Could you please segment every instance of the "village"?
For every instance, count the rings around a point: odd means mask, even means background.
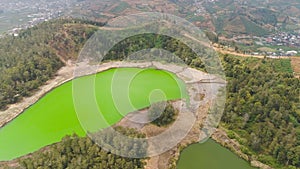
[[[68,1],[59,0],[51,1],[43,1],[39,2],[30,0],[28,1],[4,1],[0,2],[0,20],[2,24],[6,23],[7,27],[7,30],[3,30],[4,32],[0,34],[0,38],[7,34],[15,36],[18,36],[18,32],[23,29],[31,27],[39,23],[63,16],[72,6],[74,2]],[[19,16],[13,16],[18,15]]]
[[[244,46],[247,48],[255,48],[255,49],[244,51],[242,53],[254,55],[266,56],[267,57],[274,58],[278,58],[284,56],[297,56],[300,54],[300,50],[298,50],[300,46],[300,33],[276,32],[276,33],[262,37],[248,35],[244,35],[234,36],[233,38],[229,39],[223,39],[226,41],[230,41],[236,44]],[[225,45],[226,46],[230,47],[231,46]],[[238,50],[236,49],[231,49],[234,50]]]

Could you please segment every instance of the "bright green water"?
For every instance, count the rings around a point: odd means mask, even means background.
[[[256,168],[249,166],[251,165],[227,149],[210,139],[208,141],[202,144],[195,144],[188,147],[181,153],[177,168],[180,169],[254,169]]]
[[[180,99],[178,98],[186,97],[185,86],[182,81],[178,79],[175,75],[162,70],[130,68],[120,68],[116,69],[111,69],[94,75],[82,77],[66,83],[56,88],[47,94],[36,103],[7,125],[0,129],[0,161],[10,160],[35,151],[47,145],[58,142],[65,136],[75,133],[80,136],[87,135],[80,124],[83,124],[89,131],[106,127],[117,122],[126,114],[134,110],[147,107],[154,101]],[[80,119],[84,119],[84,121],[79,122],[74,106],[74,99],[76,102],[76,111],[80,111]],[[107,122],[107,124],[103,123],[103,119],[92,118],[96,115],[99,116],[101,113]],[[78,91],[73,97],[72,89]],[[128,106],[128,100],[129,97],[132,106]],[[165,100],[162,96],[160,90],[165,94]],[[127,88],[129,93],[128,97],[126,94]],[[117,83],[112,83],[113,79]],[[128,80],[130,83],[129,88],[128,86]],[[81,114],[84,111],[86,115]],[[76,84],[74,88],[73,84]]]

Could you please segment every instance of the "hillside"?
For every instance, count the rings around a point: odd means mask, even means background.
[[[269,1],[267,4],[262,1],[240,1],[228,0],[224,1],[218,0],[216,1],[208,1],[198,4],[198,8],[203,10],[197,14],[200,15],[207,15],[209,20],[214,20],[214,26],[218,33],[223,33],[231,35],[234,34],[240,35],[241,34],[253,35],[260,36],[267,35],[269,31],[273,31],[276,29],[280,29],[289,31],[293,31],[299,29],[299,15],[298,11],[299,11],[300,3],[292,0],[282,2],[278,1]],[[240,32],[237,31],[233,32],[227,31],[230,29],[225,29],[228,25],[237,29],[241,28]],[[243,17],[244,22],[230,22],[238,17]],[[219,23],[220,21],[227,24],[222,27]],[[242,28],[247,27],[246,31]],[[293,27],[290,26],[293,25]]]
[[[292,31],[296,31],[300,30],[299,20],[300,22],[300,2],[296,0],[288,0],[284,1],[276,0],[263,1],[257,0],[207,0],[203,1],[185,0],[169,0],[166,2],[162,0],[150,1],[117,0],[111,1],[100,1],[86,0],[73,9],[73,15],[76,16],[85,17],[97,21],[105,21],[117,16],[141,12],[163,12],[173,14],[185,18],[201,28],[216,32],[217,33],[229,37],[236,35],[245,35],[264,36],[275,30]]]
[[[22,97],[31,95],[33,91],[53,77],[60,68],[70,59],[76,59],[77,56],[85,41],[95,32],[95,28],[88,26],[90,23],[79,20],[65,19],[60,19],[49,22],[45,22],[34,27],[20,32],[19,37],[7,36],[1,39],[0,44],[2,47],[0,50],[1,55],[0,58],[0,81],[3,82],[0,86],[0,109],[5,109],[8,104],[16,103],[18,101],[22,99]],[[72,25],[69,23],[80,23]]]

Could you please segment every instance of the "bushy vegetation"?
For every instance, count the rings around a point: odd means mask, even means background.
[[[130,5],[127,3],[125,2],[121,2],[117,5],[119,6],[117,6],[110,11],[114,13],[119,13],[123,11],[128,8],[130,8]]]
[[[216,30],[217,33],[222,33],[223,31],[224,26],[225,24],[224,25],[225,16],[221,16],[217,17],[215,20],[214,18],[214,23]]]
[[[105,147],[105,150],[109,151],[114,154],[125,156],[129,156],[133,158],[136,157],[144,157],[147,155],[148,143],[146,140],[142,139],[131,139],[132,138],[145,138],[146,136],[145,134],[137,132],[135,129],[128,128],[124,128],[120,126],[116,126],[118,127],[108,128],[101,131],[89,135],[99,144],[97,145],[110,145]],[[124,139],[123,135],[124,136],[126,136],[130,139]]]
[[[48,147],[48,149],[44,151],[40,151],[33,153],[30,157],[26,158],[22,158],[18,161],[22,168],[34,169],[39,168],[49,169],[52,168],[61,169],[65,168],[76,169],[82,169],[80,168],[90,169],[144,169],[144,164],[143,159],[138,159],[121,157],[111,153],[104,150],[90,139],[86,137],[87,138],[80,138],[76,136],[66,136],[61,142],[54,145]],[[115,129],[125,135],[133,137],[145,137],[133,129],[119,127]],[[122,144],[122,140],[114,140],[114,143]],[[110,137],[106,137],[105,139]]]
[[[273,11],[269,9],[263,8],[259,8],[257,9],[250,12],[250,13],[254,14],[256,17],[256,19],[254,21],[255,23],[263,25],[264,24],[269,24],[275,26],[277,24],[277,20],[276,13]]]
[[[276,71],[288,73],[293,73],[293,70],[291,64],[291,60],[289,59],[276,59],[278,60],[273,60],[272,65]]]
[[[277,168],[291,168],[300,167],[300,108],[299,101],[300,83],[299,79],[293,78],[292,74],[282,70],[278,70],[277,66],[272,66],[279,61],[268,60],[268,61],[256,59],[256,66],[249,66],[249,60],[243,60],[231,56],[225,55],[223,59],[228,79],[226,108],[222,120],[225,127],[237,133],[242,138],[247,141],[243,142],[251,151],[255,152],[257,158],[263,162]]]
[[[218,43],[218,35],[210,31],[205,31],[205,33],[208,39],[213,43]]]
[[[168,36],[150,33],[148,34],[142,34],[133,36],[122,41],[112,48],[105,57],[104,60],[121,60],[125,59],[129,56],[135,52],[145,49],[153,48],[164,49],[172,53],[182,60],[178,61],[186,64],[201,70],[206,71],[205,66],[201,58],[199,58],[195,52],[185,44],[179,40],[173,38]],[[160,55],[156,58],[159,58],[170,63],[175,63],[179,60],[168,56]],[[140,59],[138,58],[131,58],[134,59]]]

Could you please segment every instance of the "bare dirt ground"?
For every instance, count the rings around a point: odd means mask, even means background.
[[[253,57],[263,59],[264,57],[265,56],[259,55],[255,55],[243,54],[232,51],[226,50],[221,48],[217,48],[215,47],[214,49],[219,52],[224,54],[228,54],[237,56],[246,57]]]
[[[148,123],[147,109],[140,111],[131,113],[124,117],[117,125],[125,127],[134,128],[146,134],[147,138],[152,138],[167,132],[168,131],[172,131],[172,138],[167,138],[169,148],[161,154],[151,156],[150,158],[146,160],[147,166],[146,164],[145,169],[164,169],[169,168],[172,166],[176,166],[176,163],[179,158],[181,149],[189,145],[200,141],[200,139],[208,137],[202,130],[200,130],[207,120],[209,110],[212,101],[216,98],[218,90],[225,84],[225,81],[215,76],[191,68],[174,65],[164,64],[157,62],[151,62],[153,67],[169,71],[174,73],[179,77],[187,84],[187,88],[190,98],[190,105],[193,109],[186,109],[186,104],[184,100],[178,100],[172,102],[174,108],[176,108],[179,112],[175,122],[169,126],[163,127],[159,127]],[[149,141],[148,152],[156,153],[162,149],[157,149],[158,145],[151,141]],[[165,140],[159,140],[162,145]],[[185,130],[186,127],[189,130]]]
[[[181,150],[191,144],[198,142],[200,137],[205,133],[201,133],[200,127],[201,129],[201,124],[203,124],[207,116],[209,107],[209,104],[207,104],[200,107],[198,111],[194,114],[197,118],[191,129],[186,135],[176,146],[161,154],[150,158],[146,161],[147,163],[145,169],[164,169],[169,168],[172,166],[176,166],[176,164],[179,158]],[[150,124],[150,125],[145,126],[142,130],[148,137],[157,135],[163,132],[169,128],[167,127],[158,127]],[[185,118],[183,117],[178,117],[181,118]]]
[[[298,78],[300,78],[300,57],[291,57],[291,61],[292,67],[295,73],[295,77]]]
[[[168,168],[173,165],[176,165],[177,160],[179,159],[181,148],[186,147],[191,144],[198,142],[201,134],[200,128],[207,116],[208,111],[209,107],[208,103],[198,108],[200,109],[193,114],[197,117],[195,122],[190,130],[182,139],[177,145],[165,152],[159,155],[153,156],[146,160],[146,164],[145,169],[164,169]],[[144,110],[132,113],[126,116],[116,125],[125,127],[134,128],[146,134],[147,138],[156,136],[165,132],[173,126],[159,127],[152,124],[147,124],[148,118],[147,110],[149,109],[144,109]],[[181,100],[171,102],[174,104],[172,105],[180,111],[182,109],[178,109],[182,104]],[[186,112],[179,112],[178,120],[186,118]],[[151,148],[151,142],[148,151],[153,151],[153,147]],[[133,119],[140,118],[137,121]],[[188,112],[191,113],[193,112]]]

